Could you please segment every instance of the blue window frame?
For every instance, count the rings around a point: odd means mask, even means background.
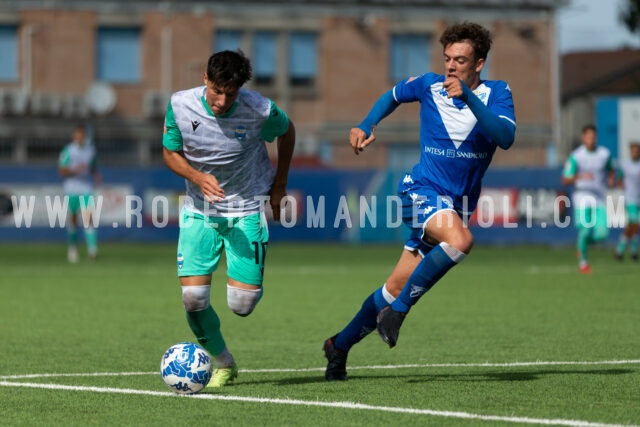
[[[2,52],[2,60],[0,60],[0,81],[14,81],[18,80],[18,63],[17,40],[17,26],[8,26],[2,25],[0,28],[0,52]]]
[[[310,32],[291,32],[289,40],[288,64],[289,70],[289,83],[293,86],[310,86],[314,84],[317,76],[317,37],[316,33]]]
[[[254,80],[259,85],[269,85],[274,84],[277,71],[277,33],[273,31],[259,31],[254,34],[253,45],[253,61]]]
[[[430,38],[426,35],[402,34],[404,35],[393,35],[391,39],[390,66],[390,76],[393,83],[397,82],[406,78],[423,74],[431,70],[430,58],[431,54],[430,49]]]
[[[214,51],[218,52],[226,50],[236,51],[241,47],[241,43],[242,33],[236,30],[218,30],[215,36],[214,47],[215,45]]]
[[[110,28],[99,28],[97,40],[97,76],[98,80],[115,83],[139,83],[141,80],[141,63],[140,28]]]

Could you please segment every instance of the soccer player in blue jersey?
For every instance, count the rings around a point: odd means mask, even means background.
[[[241,87],[252,77],[251,63],[242,52],[222,51],[210,56],[203,78],[205,85],[172,94],[166,114],[163,141],[163,157],[168,168],[185,179],[187,195],[181,217],[177,253],[177,267],[188,324],[201,345],[210,353],[217,364],[208,387],[224,387],[238,375],[238,367],[221,334],[219,317],[210,304],[211,275],[217,268],[224,250],[227,266],[227,305],[237,315],[248,316],[261,299],[264,268],[269,236],[263,207],[268,198],[272,208],[274,220],[280,220],[280,203],[285,196],[289,168],[295,144],[295,131],[292,121],[274,102],[258,93]],[[265,143],[277,140],[277,168],[272,166]]]
[[[444,53],[445,75],[428,73],[401,81],[380,97],[362,123],[350,131],[350,143],[356,156],[375,140],[375,128],[381,120],[393,112],[401,103],[420,102],[420,137],[421,153],[419,162],[398,184],[398,194],[402,201],[403,220],[411,232],[394,270],[383,285],[366,298],[357,314],[340,332],[325,341],[323,349],[328,362],[325,374],[326,380],[347,380],[346,363],[348,353],[353,346],[376,328],[382,339],[392,348],[396,345],[401,325],[410,309],[445,273],[463,260],[473,247],[473,237],[465,221],[475,208],[481,189],[481,181],[497,147],[508,149],[514,142],[516,125],[511,90],[505,81],[481,80],[480,73],[485,63],[491,44],[490,32],[478,24],[467,22],[448,26],[440,38]]]

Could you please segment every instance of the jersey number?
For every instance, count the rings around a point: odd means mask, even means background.
[[[266,255],[267,245],[268,247],[268,242],[258,242],[254,241],[252,243],[254,247],[255,263],[259,265],[264,264]]]

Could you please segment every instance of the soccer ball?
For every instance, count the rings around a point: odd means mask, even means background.
[[[164,354],[161,361],[160,370],[161,376],[165,384],[173,391],[178,394],[193,394],[202,390],[210,380],[213,366],[209,355],[202,347],[197,344],[189,342],[180,342],[170,347]]]

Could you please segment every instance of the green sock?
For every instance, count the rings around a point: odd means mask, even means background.
[[[627,244],[628,239],[627,238],[624,234],[622,236],[621,234],[616,250],[617,254],[621,254],[620,255],[624,254]]]
[[[69,224],[67,227],[67,237],[68,245],[71,246],[76,246],[77,244],[77,227]]]
[[[84,229],[85,240],[86,240],[88,250],[89,254],[93,254],[97,253],[97,232],[95,228],[91,226]]]
[[[634,254],[638,254],[638,238],[639,237],[635,236],[631,239],[630,244],[630,251],[632,255]]]
[[[588,244],[590,240],[590,229],[580,229],[578,237],[577,248],[579,252],[580,256],[580,261],[587,261],[587,250]]]
[[[195,335],[198,341],[209,353],[213,357],[217,356],[223,352],[226,347],[226,344],[222,336],[220,329],[220,321],[218,316],[210,304],[207,309],[201,311],[191,312],[186,312],[188,324]]]

